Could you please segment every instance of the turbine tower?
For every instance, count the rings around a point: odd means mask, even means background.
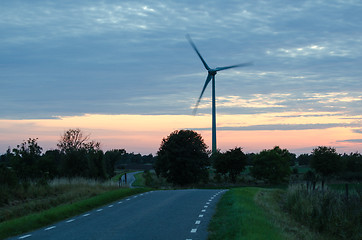
[[[189,35],[186,35],[186,37],[189,42],[199,57],[208,73],[206,80],[200,95],[194,108],[193,113],[195,115],[199,104],[203,95],[204,92],[210,81],[212,80],[212,151],[213,155],[217,150],[216,135],[216,110],[215,89],[215,75],[216,75],[218,71],[239,67],[243,67],[248,66],[253,64],[251,62],[234,65],[223,67],[210,68],[205,61],[199,52],[196,46]]]

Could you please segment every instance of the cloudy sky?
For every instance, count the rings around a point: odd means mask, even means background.
[[[201,133],[207,143],[211,148],[211,88],[207,89],[199,107],[197,116],[192,116],[192,110],[200,93],[207,75],[201,62],[185,38],[189,33],[209,66],[214,67],[230,65],[252,61],[253,66],[222,71],[216,77],[218,146],[222,151],[239,145],[247,152],[255,152],[278,145],[296,153],[309,153],[315,146],[324,145],[336,147],[338,152],[362,151],[362,92],[361,87],[362,65],[362,2],[358,0],[331,1],[323,0],[289,1],[285,0],[265,1],[257,0],[239,1],[30,1],[2,0],[0,7],[0,153],[30,137],[37,137],[45,150],[55,148],[61,134],[69,128],[80,128],[102,143],[103,149],[124,148],[130,152],[155,153],[163,137],[177,129],[192,129]]]

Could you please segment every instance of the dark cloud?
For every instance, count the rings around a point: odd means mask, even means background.
[[[0,118],[50,118],[54,116],[81,115],[86,113],[129,114],[190,114],[206,78],[206,74],[201,63],[183,36],[189,32],[209,65],[214,67],[253,61],[254,66],[221,72],[217,76],[217,96],[225,99],[218,103],[218,112],[227,114],[281,112],[290,111],[343,112],[352,116],[361,113],[360,75],[362,75],[360,33],[362,4],[358,1],[341,2],[321,1],[281,1],[263,1],[244,2],[236,1],[212,1],[207,3],[191,1],[126,1],[80,2],[6,1],[2,4],[0,49],[2,53],[0,57]],[[231,95],[254,104],[229,105]],[[200,108],[198,113],[210,113],[209,108]],[[206,89],[204,102],[210,97],[210,89]],[[265,107],[255,106],[255,101],[262,103]]]
[[[336,142],[341,142],[356,143],[362,143],[362,139],[349,139],[345,140],[340,140]]]
[[[353,132],[357,133],[361,133],[362,135],[362,129],[354,129]]]
[[[217,130],[220,131],[281,131],[300,130],[321,129],[325,129],[337,127],[342,127],[346,125],[340,124],[269,124],[267,125],[258,125],[242,126],[238,126],[232,127],[234,126],[226,127],[218,127]],[[193,130],[209,130],[212,128],[197,128]]]

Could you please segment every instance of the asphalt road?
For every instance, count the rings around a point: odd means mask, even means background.
[[[40,240],[44,239],[65,240],[90,240],[94,239],[101,240],[111,240],[115,239],[120,240],[140,240],[155,239],[159,240],[190,239],[194,240],[199,239],[207,239],[207,226],[214,212],[215,206],[220,197],[224,192],[224,190],[204,190],[189,189],[185,190],[168,190],[154,191],[133,196],[93,210],[80,215],[23,235],[12,238],[13,239]]]
[[[127,183],[126,183],[130,188],[134,187],[131,185],[135,182],[135,178],[134,175],[140,173],[144,171],[136,171],[138,172],[133,172],[127,173]],[[125,176],[124,174],[121,178],[122,183],[125,183]]]

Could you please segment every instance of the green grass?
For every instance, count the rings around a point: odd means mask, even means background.
[[[359,192],[351,191],[347,200],[343,191],[333,190],[315,191],[311,191],[302,186],[295,185],[289,187],[286,194],[284,207],[295,220],[315,231],[325,235],[329,235],[329,239],[348,239],[353,240],[362,239],[362,211],[361,207],[362,201],[362,196]]]
[[[135,188],[133,189],[120,189],[111,191],[95,196],[91,198],[79,201],[71,204],[61,205],[42,212],[32,214],[11,220],[0,223],[0,239],[3,239],[12,236],[21,234],[53,223],[62,220],[79,214],[90,210],[125,197],[139,193],[148,191],[150,189],[144,188]]]
[[[62,178],[60,179],[54,179],[45,185],[41,185],[30,182],[26,184],[20,184],[15,187],[0,186],[0,197],[2,200],[0,206],[0,223],[6,221],[46,210],[60,205],[72,203],[93,197],[106,192],[118,189],[118,184],[110,182],[112,181],[101,182],[90,179],[77,178],[69,179]]]
[[[145,180],[143,176],[143,172],[139,172],[141,173],[138,173],[134,175],[135,179],[134,183],[131,185],[135,186],[140,187],[145,187]]]
[[[238,188],[229,190],[221,199],[217,205],[216,213],[210,223],[209,228],[209,239],[212,240],[220,239],[224,240],[229,239],[252,240],[261,240],[265,239],[270,240],[275,240],[284,239],[281,233],[280,229],[276,228],[271,222],[267,213],[259,206],[257,204],[254,199],[256,195],[260,190],[260,188],[255,188],[247,187],[245,188]]]

